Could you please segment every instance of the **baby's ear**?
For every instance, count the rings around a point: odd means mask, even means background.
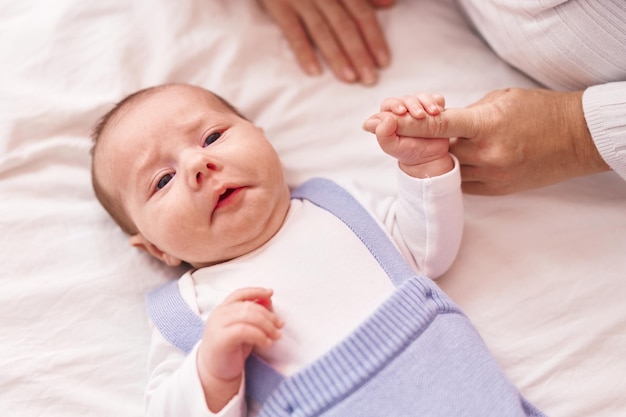
[[[144,237],[142,234],[134,234],[129,239],[129,243],[133,246],[142,250],[143,250],[149,254],[167,265],[172,267],[179,266],[182,262],[181,260],[161,250]]]

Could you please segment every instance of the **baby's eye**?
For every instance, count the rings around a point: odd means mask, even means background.
[[[221,137],[221,132],[215,132],[207,136],[206,140],[205,138],[204,146],[208,146],[215,142],[216,141]]]
[[[173,177],[173,174],[167,174],[162,177],[161,177],[156,186],[158,190],[159,190],[166,186]]]

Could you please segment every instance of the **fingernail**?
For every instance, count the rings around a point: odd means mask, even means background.
[[[349,67],[344,67],[342,71],[343,76],[345,80],[351,82],[356,80],[356,75],[354,71]]]
[[[366,85],[371,85],[377,82],[377,75],[375,71],[368,67],[366,67],[362,69],[361,74],[361,82]]]
[[[390,63],[390,58],[389,54],[386,51],[382,50],[378,51],[376,55],[379,66],[383,67],[387,67]]]
[[[314,63],[312,63],[308,65],[306,69],[308,74],[314,76],[320,75],[322,72],[322,70],[320,66]]]

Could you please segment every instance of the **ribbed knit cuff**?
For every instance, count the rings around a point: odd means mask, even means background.
[[[583,93],[583,110],[588,127],[597,149],[607,164],[626,181],[626,82],[614,82],[590,87]]]

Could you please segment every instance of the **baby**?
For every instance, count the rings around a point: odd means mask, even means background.
[[[142,90],[122,100],[95,126],[92,171],[93,187],[102,205],[130,237],[130,243],[172,267],[186,262],[192,269],[177,281],[183,300],[205,321],[204,334],[188,356],[171,344],[155,328],[149,360],[150,379],[147,391],[147,415],[244,415],[258,412],[258,404],[245,404],[244,363],[252,351],[281,373],[289,377],[311,363],[341,341],[393,293],[395,287],[355,234],[332,214],[304,199],[292,198],[279,157],[261,129],[239,114],[229,103],[203,88],[173,83]],[[423,94],[384,101],[380,113],[367,121],[365,128],[375,132],[381,149],[398,160],[398,196],[378,200],[348,181],[343,185],[385,229],[412,269],[435,279],[449,268],[457,253],[462,235],[463,217],[459,167],[448,151],[448,138],[426,139],[398,135],[407,125],[443,111],[444,103],[442,96]]]

